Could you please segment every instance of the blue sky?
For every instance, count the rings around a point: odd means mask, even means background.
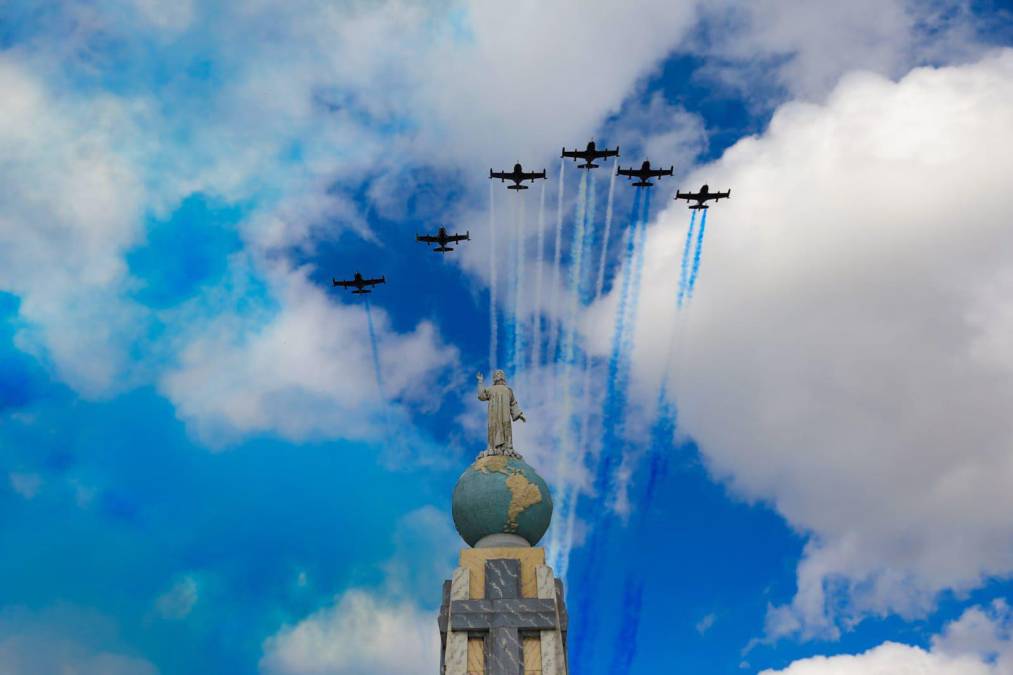
[[[483,445],[482,410],[473,393],[475,370],[489,371],[491,338],[531,423],[518,431],[518,448],[552,485],[558,513],[544,544],[568,588],[574,673],[802,673],[913,672],[1004,675],[1013,671],[1011,464],[1013,242],[1008,231],[1013,140],[1013,18],[1003,2],[736,3],[518,4],[496,9],[480,3],[217,3],[104,0],[86,3],[11,3],[0,14],[0,590],[0,670],[6,673],[207,673],[336,674],[433,672],[439,590],[463,544],[453,531],[448,500],[457,477]],[[675,176],[658,183],[647,213],[623,179],[610,188],[610,163],[585,177],[555,154],[591,139],[622,147],[622,165],[675,165]],[[671,193],[705,183],[734,193],[709,213],[698,284],[688,305],[675,307],[689,214]],[[550,176],[521,195],[488,184],[486,171],[521,162]],[[356,271],[389,279],[370,298],[372,341],[364,302],[329,286]],[[434,255],[413,239],[441,225],[473,235],[451,255]],[[371,638],[378,624],[405,636],[395,645]],[[601,296],[593,288],[599,260],[605,261]]]

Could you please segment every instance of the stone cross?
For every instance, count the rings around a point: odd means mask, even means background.
[[[495,559],[485,562],[485,600],[451,600],[450,619],[450,629],[454,631],[487,632],[486,647],[487,662],[486,675],[523,675],[523,647],[521,631],[552,630],[558,628],[556,599],[522,598],[520,594],[520,561],[515,559]]]

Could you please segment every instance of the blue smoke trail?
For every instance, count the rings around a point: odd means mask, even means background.
[[[377,387],[381,400],[386,400],[385,398],[381,367],[380,364],[378,350],[378,343],[371,311],[371,306],[367,296],[364,300],[364,306],[367,319],[368,334],[370,342],[373,368]]]
[[[628,577],[624,585],[623,602],[623,618],[620,631],[616,641],[617,648],[614,652],[609,673],[628,673],[636,652],[636,640],[639,628],[643,591],[643,580]]]
[[[629,309],[630,316],[625,323],[623,337],[622,350],[625,356],[623,360],[624,367],[621,375],[622,379],[618,386],[625,390],[629,379],[634,334],[639,306],[641,280],[642,278],[646,255],[646,236],[651,202],[652,192],[648,191],[644,199],[643,208],[639,221],[634,268],[634,274],[632,282]]]
[[[692,298],[700,268],[701,257],[708,212],[704,210],[697,239],[694,255],[692,269],[687,286],[687,294],[688,300]]]
[[[636,264],[635,257],[642,221],[646,212],[642,207],[647,199],[638,188],[632,206],[622,265],[622,278],[620,287],[602,411],[603,428],[603,439],[593,481],[594,493],[597,499],[604,500],[609,492],[609,482],[617,457],[622,455],[621,441],[626,404],[625,389],[618,386],[624,358],[623,339],[626,333],[627,316]],[[580,587],[584,589],[590,589],[597,563],[611,520],[611,515],[606,512],[590,536],[590,545]],[[592,644],[589,620],[592,593],[586,593],[581,605],[579,633],[586,644]]]
[[[685,299],[689,273],[690,251],[691,253],[697,211],[693,209],[684,247],[680,267],[680,274],[678,286],[677,303],[677,307],[681,308]]]

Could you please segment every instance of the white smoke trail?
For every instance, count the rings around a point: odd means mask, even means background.
[[[605,220],[597,277],[595,287],[595,293],[593,302],[597,302],[600,298],[603,290],[609,240],[613,215],[614,193],[616,181],[618,164],[618,159],[614,160],[610,178],[609,189],[607,201]]]
[[[498,339],[498,320],[496,302],[496,243],[494,186],[490,181],[489,188],[489,240],[490,244],[489,253],[490,285],[489,315],[490,329],[489,367],[492,372],[497,368]]]
[[[546,359],[547,363],[554,361],[555,357],[560,327],[558,318],[559,312],[559,293],[558,295],[562,246],[562,230],[563,216],[565,158],[561,159],[559,177],[557,205],[557,213],[552,281],[553,303],[553,316],[549,318],[549,326],[550,334]]]
[[[553,549],[556,553],[554,567],[563,579],[568,568],[569,553],[572,547],[576,488],[576,481],[570,473],[577,467],[580,456],[577,439],[573,432],[573,415],[574,409],[572,373],[575,359],[575,333],[583,269],[588,199],[588,172],[581,177],[577,201],[577,208],[573,238],[571,244],[571,259],[569,271],[569,284],[568,311],[564,328],[560,359],[563,370],[560,394],[562,398],[562,413],[560,419],[559,437],[562,452],[558,456],[556,474],[560,477],[556,492],[560,498],[559,516],[563,526],[562,530],[554,532]]]
[[[517,378],[524,369],[525,341],[524,331],[526,323],[521,319],[525,276],[525,244],[527,231],[526,216],[526,199],[522,198],[518,201],[514,235],[515,239],[514,254],[515,263],[513,275],[514,279],[513,297],[513,336],[514,340],[512,349],[513,357],[511,366]]]
[[[543,181],[540,193],[537,232],[537,266],[535,298],[532,321],[532,352],[530,362],[532,367],[538,367],[541,363],[542,320],[543,306],[542,290],[543,284],[544,254],[545,197],[546,191],[546,181]]]

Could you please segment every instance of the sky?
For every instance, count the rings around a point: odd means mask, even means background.
[[[529,422],[515,427],[516,447],[550,484],[556,515],[542,545],[568,590],[570,668],[580,675],[682,673],[1013,675],[1013,190],[1013,6],[996,0],[518,2],[106,1],[6,2],[0,6],[0,566],[0,672],[7,674],[145,675],[183,673],[290,675],[424,674],[437,670],[440,590],[464,544],[453,529],[449,499],[457,478],[486,443],[473,374],[504,367]],[[620,166],[674,166],[674,174],[643,190],[614,175],[613,159],[588,172],[557,154],[592,140],[621,149]],[[515,193],[487,175],[518,162],[549,177]],[[431,252],[413,236],[443,226],[472,236],[447,255]],[[733,194],[697,215],[673,194],[706,184]],[[330,284],[355,272],[388,279],[369,296],[355,296]]]

